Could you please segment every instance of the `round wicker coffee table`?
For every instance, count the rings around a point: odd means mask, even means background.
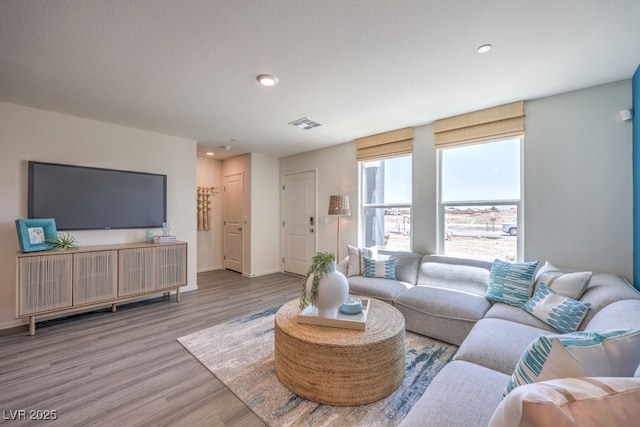
[[[370,403],[388,396],[402,383],[404,375],[405,349],[404,344],[404,319],[401,313],[391,305],[372,299],[365,332],[361,331],[297,323],[299,300],[294,300],[280,308],[275,317],[275,367],[278,378],[285,386],[298,395],[314,402],[338,406],[352,406]]]

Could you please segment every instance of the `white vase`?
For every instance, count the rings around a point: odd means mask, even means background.
[[[329,265],[329,271],[326,276],[320,279],[318,286],[317,295],[316,299],[313,305],[317,308],[318,316],[322,317],[333,318],[337,317],[338,309],[345,301],[349,292],[349,287],[347,278],[340,272],[336,268],[336,260]],[[313,285],[313,274],[307,279],[306,286],[307,295],[311,295],[311,289]]]

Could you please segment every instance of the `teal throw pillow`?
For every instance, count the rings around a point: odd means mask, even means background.
[[[363,277],[373,277],[389,279],[396,279],[396,259],[378,260],[372,259],[364,256],[364,272]]]
[[[523,309],[539,319],[550,325],[562,333],[567,333],[576,331],[583,320],[590,306],[590,303],[585,303],[557,294],[542,282],[538,287],[532,298],[527,301],[522,307]]]
[[[537,266],[538,262],[520,263],[510,263],[496,259],[493,263],[490,272],[487,288],[486,299],[493,302],[499,302],[520,307],[530,298],[533,284],[533,276]]]

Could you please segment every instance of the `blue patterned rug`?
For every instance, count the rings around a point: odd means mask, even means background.
[[[406,355],[405,362],[405,377],[401,386],[392,394],[383,400],[362,406],[340,407],[318,404],[297,396],[280,383],[275,373],[274,360],[274,315],[279,307],[274,308],[242,317],[177,339],[184,347],[269,426],[395,426],[400,423],[437,373],[454,355],[457,347],[415,334],[407,332],[405,338]]]

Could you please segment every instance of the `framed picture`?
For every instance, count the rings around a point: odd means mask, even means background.
[[[19,219],[15,220],[20,250],[22,252],[42,251],[51,249],[53,245],[50,240],[57,238],[57,230],[54,218],[43,218],[39,219]]]

